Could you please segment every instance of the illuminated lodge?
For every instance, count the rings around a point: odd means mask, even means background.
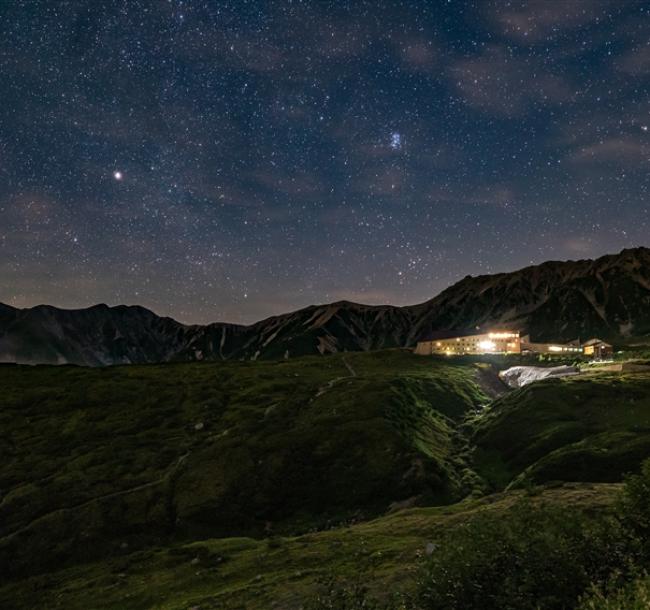
[[[513,353],[518,354],[544,354],[560,356],[583,355],[601,359],[612,355],[613,349],[611,345],[599,339],[591,339],[583,344],[578,340],[566,343],[541,343],[531,342],[529,335],[521,336],[519,331],[503,330],[496,330],[484,333],[436,332],[419,341],[415,349],[416,354],[421,355],[444,354],[448,355]]]
[[[420,355],[443,354],[454,355],[496,353],[521,353],[521,340],[519,332],[507,331],[496,331],[481,334],[435,333],[417,343],[415,353]]]

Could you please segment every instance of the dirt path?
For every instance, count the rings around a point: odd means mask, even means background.
[[[191,452],[187,451],[174,462],[159,479],[132,487],[127,489],[109,493],[89,499],[75,505],[59,508],[39,516],[20,528],[0,538],[0,541],[9,540],[25,532],[35,524],[54,514],[61,514],[83,508],[95,502],[113,498],[129,494],[160,485],[168,481],[171,477],[180,467]]]
[[[342,381],[357,377],[358,376],[356,372],[347,360],[343,356],[342,358],[343,363],[347,369],[350,373],[350,375],[342,376],[337,377],[332,379],[325,384],[319,387],[316,393],[309,402],[312,402],[324,394],[336,385]]]

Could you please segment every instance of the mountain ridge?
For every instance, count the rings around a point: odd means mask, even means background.
[[[321,305],[312,305],[287,313],[269,317],[249,325],[216,322],[204,325],[189,325],[157,314],[139,305],[107,305],[103,303],[80,309],[63,309],[48,305],[19,309],[0,303],[0,362],[99,365],[172,361],[178,360],[284,358],[300,355],[414,346],[418,338],[433,330],[465,330],[500,326],[528,332],[540,340],[564,340],[595,335],[610,339],[650,335],[650,248],[638,247],[592,259],[547,262],[493,275],[467,276],[427,301],[410,306],[370,305],[343,300]]]

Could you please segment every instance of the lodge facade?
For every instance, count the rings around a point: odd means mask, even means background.
[[[507,331],[495,331],[481,334],[459,333],[435,333],[417,343],[415,353],[420,355],[443,354],[453,355],[495,353],[521,353],[521,341],[519,332]]]
[[[448,355],[483,354],[499,353],[504,354],[544,354],[560,356],[583,355],[600,359],[608,357],[614,353],[611,345],[599,339],[595,338],[583,343],[578,340],[565,343],[544,343],[532,342],[529,335],[522,336],[519,331],[505,330],[495,330],[485,333],[435,332],[419,341],[414,351],[419,355],[444,354]]]

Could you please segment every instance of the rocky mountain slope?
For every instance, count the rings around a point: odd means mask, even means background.
[[[510,273],[465,278],[426,303],[404,307],[363,305],[344,301],[321,306],[313,306],[245,326],[217,323],[204,326],[188,326],[138,307],[98,305],[84,310],[63,310],[43,305],[28,309],[16,309],[0,303],[0,361],[30,363],[71,363],[93,365],[181,360],[281,358],[307,354],[366,350],[413,345],[421,337],[434,330],[464,330],[476,328],[507,327],[528,332],[537,340],[567,340],[594,335],[611,339],[650,335],[650,248],[636,248],[592,260],[549,262]]]
[[[630,336],[643,336],[650,333],[650,248],[634,248],[593,260],[550,262],[525,268],[515,272],[465,278],[420,307],[423,312],[414,331],[414,336],[431,329],[444,329],[503,326],[528,332],[537,340],[568,340],[595,335],[612,339]]]

